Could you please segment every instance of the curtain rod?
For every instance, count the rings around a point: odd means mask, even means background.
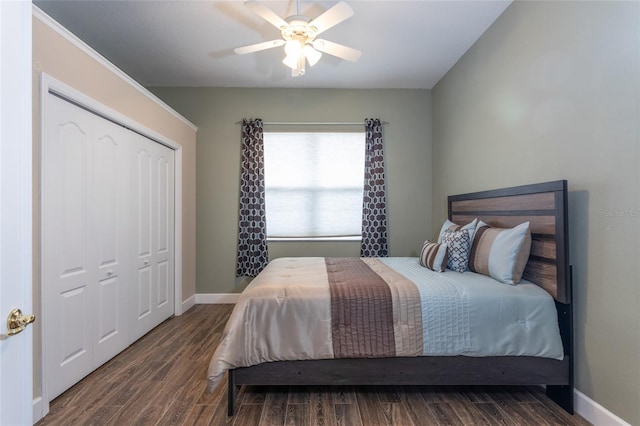
[[[262,125],[310,125],[308,126],[318,125],[364,125],[364,120],[360,122],[272,122],[264,121]],[[242,124],[242,120],[235,123],[238,124]],[[383,120],[382,124],[390,124]]]

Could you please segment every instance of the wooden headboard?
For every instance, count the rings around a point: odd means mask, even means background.
[[[530,257],[522,277],[546,289],[557,301],[566,304],[571,304],[571,282],[569,266],[569,254],[567,218],[567,180],[521,186],[452,196],[448,196],[448,218],[457,224],[465,224],[477,217],[493,227],[510,228],[524,222],[529,221],[532,235],[532,244]]]

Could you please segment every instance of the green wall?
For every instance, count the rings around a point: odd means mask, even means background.
[[[573,266],[575,313],[576,385],[579,390],[631,424],[640,424],[640,23],[640,2],[535,2],[515,1],[432,91],[433,125],[433,229],[440,225],[446,214],[446,195],[567,178],[569,189],[570,256]]]
[[[364,118],[379,118],[389,123],[384,127],[388,203],[390,254],[396,256],[416,255],[424,239],[431,237],[431,163],[430,92],[426,90],[255,89],[242,88],[150,88],[155,94],[197,126],[197,276],[196,293],[228,293],[242,291],[243,283],[234,279],[237,238],[238,203],[240,155],[240,126],[238,122],[243,118],[261,118],[266,121],[279,122],[364,122]],[[274,242],[269,245],[270,257],[299,256],[359,256],[359,243],[353,242]]]

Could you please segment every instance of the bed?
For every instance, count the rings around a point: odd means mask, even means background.
[[[448,197],[448,218],[458,224],[466,224],[477,218],[496,228],[511,228],[524,222],[530,222],[531,250],[522,277],[524,281],[516,286],[491,283],[492,277],[483,277],[479,285],[466,286],[465,279],[474,272],[431,274],[413,268],[417,260],[406,258],[361,259],[321,258],[281,259],[268,267],[243,293],[226,327],[222,342],[212,358],[209,371],[210,388],[218,385],[224,372],[228,371],[228,414],[233,416],[235,391],[242,385],[546,385],[547,395],[569,413],[573,413],[573,358],[571,284],[571,272],[568,260],[567,199],[567,181],[545,183],[458,195]],[[453,293],[466,295],[479,287],[478,295],[493,294],[492,287],[501,292],[497,300],[468,298],[441,312],[437,322],[446,325],[451,317],[467,317],[465,327],[453,324],[454,338],[439,334],[439,328],[420,320],[420,306],[404,301],[394,306],[375,290],[362,286],[376,301],[369,318],[357,326],[377,321],[385,315],[403,318],[402,323],[389,332],[380,323],[362,332],[368,337],[354,344],[346,340],[339,345],[342,330],[331,324],[331,316],[348,315],[359,295],[334,293],[341,283],[348,282],[347,289],[358,288],[350,271],[359,269],[374,275],[359,280],[372,282],[380,276],[390,285],[378,287],[393,292],[393,301],[397,295],[424,292],[419,275],[424,274],[436,285],[428,291],[442,298],[450,298]],[[340,298],[344,304],[325,303],[325,312],[316,317],[308,301]],[[474,340],[481,331],[477,322],[496,321],[488,329],[498,333]],[[528,304],[533,300],[533,308],[510,298],[514,288],[527,294]],[[275,276],[298,285],[279,288],[273,285]],[[335,282],[333,287],[318,284],[316,276],[328,276]],[[533,339],[517,334],[520,328],[533,330]],[[267,308],[255,308],[261,298],[272,305]],[[536,304],[551,306],[546,312],[536,308]],[[492,316],[492,302],[501,314]],[[303,307],[293,312],[292,300]],[[474,316],[477,311],[484,311],[481,321]],[[515,328],[514,334],[505,332],[508,327]],[[280,352],[273,358],[274,346]],[[462,279],[451,281],[457,273]]]

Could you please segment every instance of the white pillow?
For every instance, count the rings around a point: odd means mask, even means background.
[[[528,221],[510,229],[493,228],[480,220],[476,229],[469,259],[469,270],[489,276],[501,282],[509,284],[516,284],[520,282],[525,267],[529,257],[531,246],[531,234]]]
[[[466,230],[470,231],[469,233],[470,241],[473,241],[474,232],[478,223],[478,219],[476,217],[474,220],[467,224],[463,226],[457,224],[447,219],[442,226],[440,232],[439,231],[438,243],[442,243],[442,239],[445,231],[448,230],[454,231],[461,230]]]

